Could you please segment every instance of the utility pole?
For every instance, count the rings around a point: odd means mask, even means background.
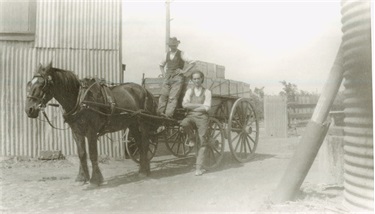
[[[170,0],[166,0],[166,29],[165,46],[165,52],[167,53],[169,50],[168,42],[170,37],[170,20],[171,22],[170,15]]]

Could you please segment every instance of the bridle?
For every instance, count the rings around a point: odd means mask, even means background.
[[[32,79],[37,78],[39,77],[43,79],[44,83],[44,84],[42,87],[43,96],[41,97],[34,96],[28,95],[27,94],[27,98],[30,98],[35,100],[40,101],[40,103],[38,107],[41,111],[42,110],[46,107],[46,105],[49,100],[47,100],[47,97],[52,97],[53,95],[51,91],[49,90],[50,88],[53,84],[52,78],[50,76],[46,77],[40,74],[36,75],[34,75]]]
[[[43,96],[41,97],[39,97],[28,95],[27,98],[30,98],[41,102],[40,103],[38,106],[38,109],[42,112],[47,121],[52,128],[60,130],[65,130],[69,128],[70,127],[66,128],[62,129],[63,128],[57,128],[52,124],[45,111],[45,110],[47,103],[50,99],[47,99],[47,97],[53,97],[53,92],[51,92],[50,88],[53,84],[53,82],[51,76],[46,77],[46,76],[39,74],[38,75],[34,75],[32,79],[37,78],[39,77],[43,79],[44,83],[42,87]]]

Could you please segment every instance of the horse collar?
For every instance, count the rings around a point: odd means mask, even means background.
[[[74,107],[70,111],[63,114],[63,116],[66,122],[70,122],[75,120],[74,115],[75,117],[77,113],[78,113],[81,108],[80,107],[80,99],[82,92],[82,87],[79,87],[79,90],[76,103]]]

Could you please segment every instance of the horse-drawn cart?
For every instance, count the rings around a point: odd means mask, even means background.
[[[88,182],[98,185],[103,183],[104,179],[99,168],[97,158],[97,143],[98,137],[111,132],[115,132],[129,128],[126,135],[126,147],[130,155],[134,160],[139,162],[139,173],[147,176],[150,172],[150,159],[154,156],[159,141],[164,141],[171,153],[178,157],[187,156],[193,149],[185,145],[187,137],[180,127],[180,122],[185,116],[183,109],[179,108],[176,112],[173,119],[168,119],[156,116],[155,109],[163,79],[162,78],[144,79],[143,86],[133,83],[127,83],[113,86],[109,86],[94,78],[85,78],[80,81],[73,72],[52,67],[52,62],[48,65],[39,67],[33,77],[28,83],[28,93],[25,108],[26,114],[31,118],[37,118],[41,110],[49,123],[53,127],[44,111],[49,101],[54,97],[64,110],[63,117],[72,130],[74,138],[77,144],[78,153],[80,160],[80,168],[76,181]],[[225,140],[228,141],[230,150],[236,160],[244,162],[252,158],[257,146],[259,134],[258,121],[253,107],[250,98],[245,96],[249,91],[249,87],[244,87],[242,83],[223,79],[205,79],[205,88],[210,89],[213,95],[211,110],[209,112],[209,125],[205,140],[208,146],[207,161],[204,165],[207,169],[218,166],[223,158],[225,150]],[[92,176],[89,175],[87,163],[86,138],[88,143],[90,158],[92,165]],[[161,132],[154,132],[154,128],[164,121],[166,129]],[[131,131],[136,140],[132,141]],[[131,149],[132,145],[136,149]]]
[[[209,126],[207,136],[208,147],[206,168],[213,168],[219,165],[225,153],[225,142],[227,141],[229,145],[229,149],[235,159],[240,162],[245,162],[251,159],[254,155],[258,143],[259,135],[259,128],[257,116],[249,95],[249,88],[241,90],[237,90],[242,83],[241,82],[226,80],[218,80],[206,79],[205,87],[211,90],[212,94],[212,106],[209,112]],[[164,142],[168,150],[176,157],[185,157],[195,149],[186,145],[187,137],[180,127],[180,122],[185,116],[185,110],[178,106],[174,116],[173,120],[166,121],[166,127],[164,131],[151,137],[148,158],[152,159],[157,151],[158,143]],[[160,95],[161,86],[163,78],[143,78],[142,85],[153,94],[156,103]],[[124,136],[127,153],[134,161],[139,162],[138,146],[130,132],[127,129]],[[237,88],[232,85],[237,83]]]

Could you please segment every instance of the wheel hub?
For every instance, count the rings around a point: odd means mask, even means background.
[[[250,127],[249,126],[248,131],[247,133],[251,134],[252,132],[252,127]]]

